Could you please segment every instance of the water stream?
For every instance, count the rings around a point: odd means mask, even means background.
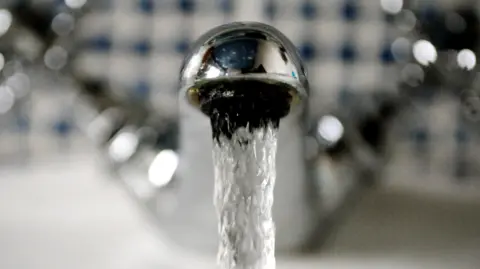
[[[273,192],[276,174],[275,164],[277,145],[277,136],[280,119],[288,114],[292,97],[287,86],[265,78],[264,80],[223,80],[204,85],[199,90],[198,100],[201,105],[201,110],[210,117],[213,141],[213,155],[215,174],[215,187],[214,202],[217,212],[219,238],[218,264],[221,269],[275,269],[275,228],[272,218]]]
[[[248,130],[248,128],[240,128],[229,138],[221,136],[214,142],[213,155],[215,171],[215,192],[214,203],[218,214],[220,243],[219,241],[218,262],[220,269],[275,269],[275,227],[272,218],[273,192],[276,174],[275,165],[275,160],[277,144],[277,128],[270,123],[263,128]]]

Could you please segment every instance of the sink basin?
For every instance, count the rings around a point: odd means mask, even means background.
[[[165,236],[151,225],[151,221],[99,164],[92,148],[80,144],[78,148],[66,153],[34,153],[29,163],[22,166],[5,166],[0,169],[0,232],[0,269],[28,269],[32,268],[69,269],[99,268],[106,269],[154,269],[215,268],[215,255],[207,257],[181,250],[165,240]],[[386,189],[373,191],[365,197],[355,209],[344,220],[321,254],[287,257],[278,257],[277,268],[297,268],[400,269],[444,269],[476,269],[480,263],[480,203],[444,199]]]

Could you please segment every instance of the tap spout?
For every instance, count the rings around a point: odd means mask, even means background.
[[[300,102],[307,97],[308,83],[305,70],[295,47],[283,34],[276,29],[268,25],[254,22],[237,22],[216,27],[201,37],[194,45],[184,62],[180,73],[181,97],[186,99],[188,103],[210,117],[213,129],[220,131],[212,133],[215,139],[221,133],[228,136],[241,127],[258,128],[265,125],[265,120],[278,126],[279,120],[294,111]]]

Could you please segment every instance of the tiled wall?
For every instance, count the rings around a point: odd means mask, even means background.
[[[390,21],[382,9],[380,0],[213,0],[91,0],[86,4],[94,10],[85,14],[76,26],[76,39],[79,51],[75,64],[77,70],[82,76],[103,77],[109,80],[118,94],[125,97],[136,96],[153,100],[160,98],[174,98],[179,67],[188,44],[210,28],[223,23],[238,20],[253,20],[266,22],[274,25],[287,35],[297,46],[308,67],[313,91],[311,100],[321,106],[342,106],[343,97],[350,92],[354,93],[380,91],[396,92],[404,63],[400,63],[392,51],[392,43],[407,33]],[[480,175],[476,168],[478,138],[474,133],[465,129],[460,118],[462,108],[458,101],[447,98],[438,98],[417,104],[408,119],[398,124],[393,138],[395,153],[392,157],[390,173],[400,181],[411,182],[413,186],[430,178],[426,186],[456,186],[469,189],[467,182],[474,182]],[[453,2],[444,0],[433,3],[437,8],[448,8]],[[423,0],[411,2],[419,6],[433,2]],[[56,5],[59,10],[64,10],[63,1],[42,0],[61,3]],[[465,177],[455,171],[469,171]]]
[[[392,41],[388,33],[379,1],[288,1],[117,1],[108,9],[89,14],[82,21],[78,37],[89,44],[84,57],[79,58],[79,64],[85,73],[105,76],[133,91],[137,90],[142,92],[146,85],[153,91],[170,91],[174,90],[182,55],[188,43],[212,27],[227,22],[237,20],[260,20],[274,25],[287,35],[298,47],[312,74],[311,81],[317,95],[334,102],[340,90],[372,90],[376,88],[392,88],[394,84],[392,79],[387,87],[383,78],[386,71],[382,64],[391,62],[390,55],[383,49]]]

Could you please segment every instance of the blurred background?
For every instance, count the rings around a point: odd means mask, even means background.
[[[294,42],[307,67],[311,85],[309,136],[304,138],[307,145],[306,162],[318,182],[322,220],[317,232],[309,236],[315,247],[278,254],[278,268],[480,268],[480,80],[476,58],[480,50],[480,1],[466,0],[90,0],[0,0],[0,269],[58,268],[214,268],[215,255],[199,255],[196,247],[181,249],[168,239],[157,216],[175,208],[175,188],[183,180],[175,176],[177,167],[181,161],[178,123],[181,119],[177,105],[178,75],[182,59],[193,41],[212,27],[232,21],[260,21],[274,25]]]

